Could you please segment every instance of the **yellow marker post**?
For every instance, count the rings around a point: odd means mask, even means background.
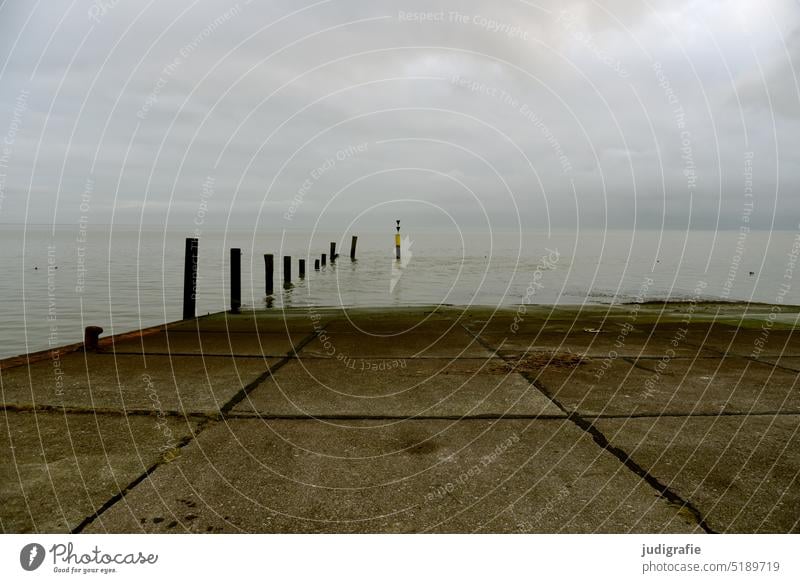
[[[401,245],[400,224],[400,220],[396,220],[397,225],[396,228],[397,232],[395,235],[395,240],[396,260],[400,262],[401,256]]]

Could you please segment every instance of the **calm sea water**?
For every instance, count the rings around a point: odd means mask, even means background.
[[[485,305],[613,303],[649,300],[727,299],[800,304],[800,283],[791,285],[797,250],[794,232],[752,232],[743,237],[736,231],[711,232],[597,231],[538,233],[466,233],[457,238],[431,233],[407,232],[410,248],[401,267],[394,260],[393,233],[359,233],[357,263],[349,260],[350,233],[258,233],[230,230],[203,233],[200,242],[197,312],[202,315],[229,307],[228,249],[242,248],[242,293],[244,306],[266,308],[263,253],[275,253],[276,291],[272,306],[397,306],[444,303]],[[181,318],[183,240],[190,232],[137,229],[132,227],[94,228],[83,234],[73,226],[4,226],[0,226],[0,357],[30,352],[81,340],[85,325],[101,325],[109,335]],[[328,250],[329,242],[335,240],[342,256],[337,264],[316,273],[313,268],[314,259]],[[293,256],[294,286],[284,290],[280,284],[283,254]],[[307,279],[297,280],[297,258],[307,258]]]

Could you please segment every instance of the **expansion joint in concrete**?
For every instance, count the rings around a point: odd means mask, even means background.
[[[525,372],[517,370],[516,372],[535,387],[556,406],[567,414],[567,419],[589,435],[597,445],[612,455],[629,470],[641,478],[649,485],[658,492],[660,496],[671,503],[682,507],[692,515],[700,528],[707,533],[714,533],[695,505],[690,501],[684,499],[631,458],[631,456],[622,449],[612,444],[608,438],[593,423],[576,412],[568,409],[540,382]],[[497,348],[490,345],[483,338],[464,327],[467,333],[485,348],[505,361],[513,364],[513,359],[500,356]]]
[[[201,421],[191,435],[186,436],[180,441],[175,449],[180,450],[190,444],[204,429],[220,420],[224,420],[224,415],[229,412],[259,385],[267,379],[277,370],[292,360],[302,348],[315,339],[325,328],[321,326],[305,338],[282,358],[278,363],[270,367],[256,379],[244,387],[226,403],[222,406],[216,419],[205,419]],[[105,512],[121,500],[131,491],[151,475],[163,464],[168,462],[162,458],[147,468],[145,472],[133,480],[124,488],[99,507],[94,513],[87,517],[71,530],[71,534],[77,534],[82,532]]]

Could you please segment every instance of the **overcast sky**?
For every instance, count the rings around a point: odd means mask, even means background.
[[[82,0],[4,0],[0,10],[0,223],[129,224],[232,226],[284,229],[339,228],[355,220],[379,228],[395,215],[426,228],[454,220],[463,229],[570,227],[737,228],[741,225],[795,229],[800,218],[800,4],[794,0],[513,1],[473,2],[289,1],[273,2]]]

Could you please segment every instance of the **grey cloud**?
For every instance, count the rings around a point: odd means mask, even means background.
[[[484,222],[480,206],[452,177],[473,190],[497,226],[516,226],[516,204],[527,226],[591,224],[667,226],[737,227],[741,214],[744,155],[754,151],[755,226],[770,226],[773,214],[787,227],[800,210],[795,192],[800,164],[796,140],[800,103],[792,73],[800,48],[798,5],[780,0],[761,3],[757,10],[748,2],[527,2],[374,2],[342,0],[320,3],[177,2],[146,4],[92,1],[53,3],[37,10],[23,30],[31,7],[20,0],[8,0],[0,12],[0,62],[8,60],[0,86],[0,136],[6,134],[20,90],[29,90],[30,98],[13,145],[0,210],[0,222],[75,222],[87,179],[95,180],[91,221],[137,222],[142,211],[146,221],[191,225],[205,178],[213,175],[215,186],[208,223],[264,224],[299,229],[314,222],[335,191],[346,188],[324,218],[333,226],[347,223],[367,206],[409,196],[442,205],[467,225]],[[343,148],[367,142],[367,151],[337,163],[312,183],[291,222],[281,218],[311,173]],[[687,180],[686,140],[697,182]],[[658,80],[652,62],[659,62],[671,93]],[[433,20],[416,21],[400,13],[431,13]],[[392,170],[420,166],[437,172]]]

